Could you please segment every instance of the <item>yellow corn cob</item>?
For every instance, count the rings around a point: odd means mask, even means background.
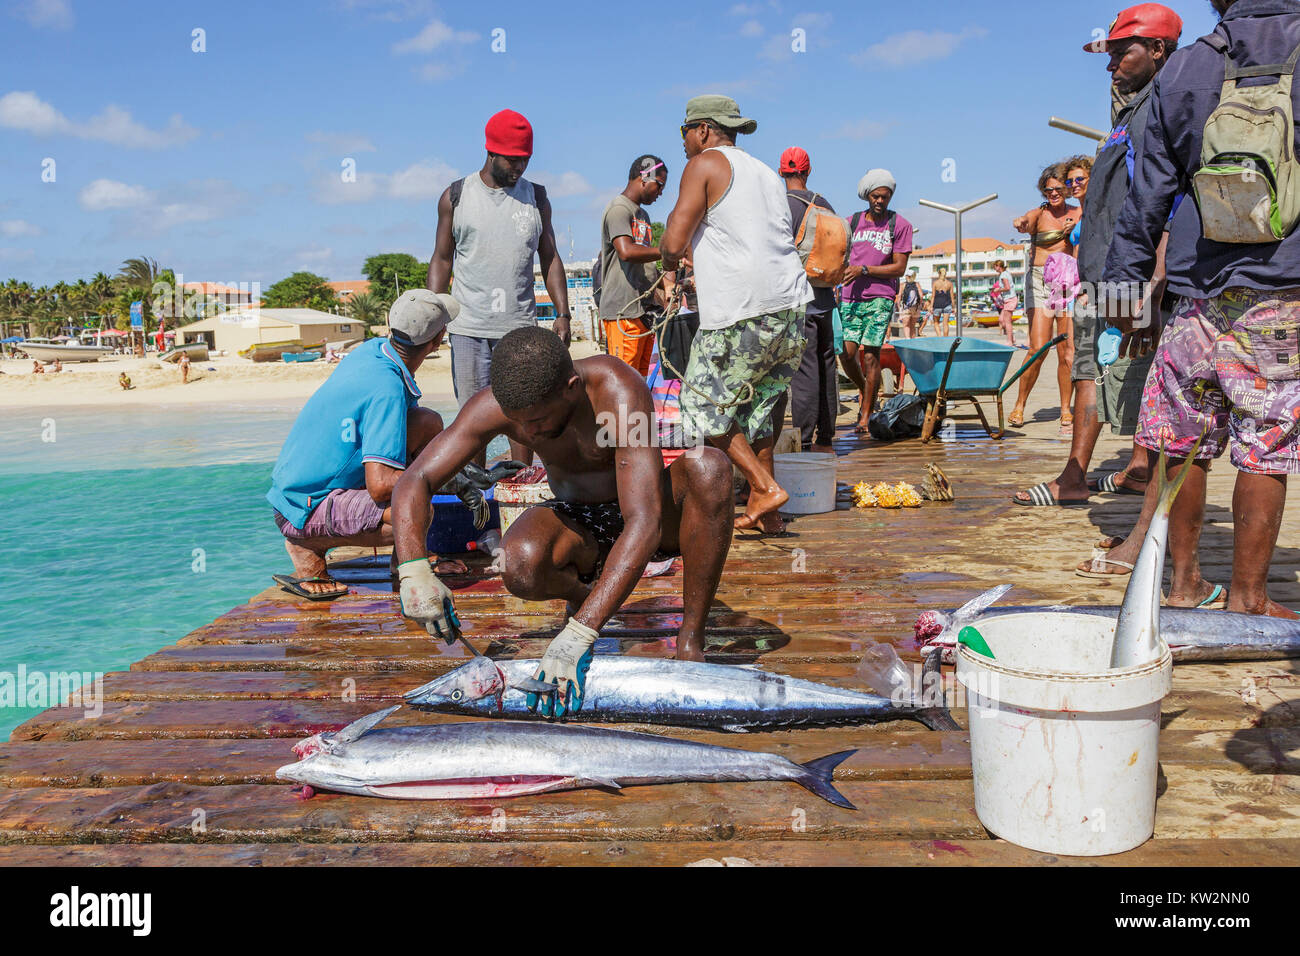
[[[895,486],[895,490],[899,497],[902,507],[909,508],[920,507],[922,499],[915,487],[905,481],[901,481]]]
[[[885,508],[898,508],[901,504],[900,498],[895,488],[884,482],[880,482],[873,486],[871,490],[875,496],[878,506]]]
[[[870,487],[864,480],[853,486],[852,493],[854,505],[860,508],[876,507],[877,501]]]

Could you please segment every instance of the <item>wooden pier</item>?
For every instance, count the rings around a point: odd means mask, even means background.
[[[1056,858],[992,839],[974,814],[967,734],[929,731],[914,723],[735,735],[653,727],[635,728],[807,759],[854,747],[859,751],[836,770],[836,785],[860,810],[840,810],[787,783],[690,784],[568,792],[508,800],[412,802],[321,793],[305,801],[273,777],[299,738],[340,727],[467,660],[463,647],[447,648],[399,616],[383,557],[357,560],[342,571],[355,591],[334,603],[305,603],[273,588],[104,681],[104,714],[91,719],[78,708],[54,707],[20,725],[0,749],[0,864],[203,864],[597,864],[1300,865],[1300,661],[1178,665],[1164,709],[1156,838],[1129,854],[1093,859]],[[1138,497],[1096,496],[1088,509],[1022,508],[1008,500],[1013,491],[1055,475],[1068,450],[1051,420],[997,443],[963,424],[959,441],[882,445],[839,432],[839,481],[921,481],[925,462],[937,461],[955,483],[957,501],[909,510],[852,510],[843,492],[840,511],[792,521],[789,536],[759,540],[737,535],[710,618],[710,657],[851,687],[862,651],[876,641],[892,641],[905,659],[917,660],[911,624],[922,609],[950,609],[994,584],[1015,582],[1007,603],[1119,603],[1125,581],[1098,582],[1073,575],[1100,533],[1124,532],[1141,505]],[[450,580],[469,639],[492,657],[537,657],[563,622],[563,606],[518,601],[480,567],[476,573]],[[631,656],[671,656],[681,607],[680,569],[642,582],[601,636]],[[1207,578],[1226,584],[1231,570],[1231,468],[1225,460],[1212,471],[1202,559]],[[1300,494],[1293,493],[1271,576],[1274,598],[1300,608]],[[1115,465],[1126,442],[1104,436],[1095,462]],[[393,723],[464,720],[401,710]]]

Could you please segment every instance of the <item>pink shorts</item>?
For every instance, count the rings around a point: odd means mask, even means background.
[[[1165,328],[1144,388],[1137,443],[1151,450],[1164,450],[1172,457],[1185,457],[1202,432],[1206,437],[1196,457],[1203,459],[1217,458],[1228,447],[1232,463],[1238,470],[1254,474],[1300,474],[1300,288],[1266,291],[1235,287],[1212,299],[1181,298]]]
[[[384,509],[377,505],[366,489],[334,489],[313,510],[301,530],[296,528],[278,511],[274,511],[274,519],[282,534],[288,539],[323,538],[350,539],[376,531],[382,526]]]

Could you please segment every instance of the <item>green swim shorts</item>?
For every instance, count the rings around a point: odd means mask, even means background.
[[[881,297],[858,302],[846,301],[840,307],[845,342],[853,342],[868,348],[878,348],[884,345],[895,304],[892,299]]]
[[[779,396],[786,390],[802,358],[805,342],[803,328],[805,310],[799,307],[743,320],[725,329],[700,329],[693,342],[680,393],[681,415],[686,432],[693,437],[714,438],[727,434],[735,424],[751,443],[772,434],[771,412]]]

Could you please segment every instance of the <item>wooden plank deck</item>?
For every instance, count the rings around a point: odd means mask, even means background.
[[[498,801],[408,802],[325,794],[303,801],[273,777],[297,738],[348,723],[467,659],[462,647],[445,648],[399,617],[382,558],[343,570],[355,592],[329,605],[310,604],[271,588],[175,643],[104,679],[104,712],[94,719],[71,707],[54,707],[20,725],[0,748],[0,863],[42,865],[592,864],[727,865],[833,864],[1226,866],[1300,864],[1300,661],[1179,665],[1164,706],[1156,838],[1132,853],[1087,861],[1031,852],[991,838],[974,816],[968,738],[962,731],[932,733],[913,723],[736,735],[648,726],[640,729],[806,758],[858,747],[836,771],[837,785],[861,810],[840,810],[787,783],[747,783],[630,788],[620,794],[580,791]],[[1014,581],[1013,603],[1118,603],[1124,582],[1096,582],[1072,574],[1100,533],[1124,532],[1141,505],[1137,497],[1099,497],[1086,509],[1025,509],[1010,503],[1012,491],[1054,475],[1067,450],[1052,423],[1031,423],[1020,435],[995,443],[966,431],[957,443],[876,445],[839,431],[839,480],[908,480],[919,485],[925,462],[938,461],[956,485],[957,501],[905,511],[849,510],[797,519],[783,539],[736,538],[709,621],[709,656],[851,687],[864,648],[888,640],[908,659],[917,659],[910,626],[921,609],[950,608],[998,582]],[[451,581],[469,638],[495,657],[537,656],[562,623],[562,605],[521,602],[480,571]],[[680,570],[642,582],[602,635],[606,652],[670,657],[681,608]],[[1231,564],[1231,467],[1212,471],[1202,558],[1207,578],[1226,583]],[[1300,608],[1300,495],[1293,493],[1270,578],[1276,600]],[[1106,436],[1096,462],[1118,459],[1125,442]],[[456,719],[403,711],[391,720],[407,723]]]

